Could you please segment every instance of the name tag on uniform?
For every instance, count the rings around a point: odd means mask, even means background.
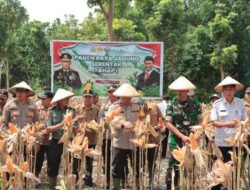
[[[227,110],[220,110],[219,112],[219,116],[224,117],[228,116],[228,114]]]

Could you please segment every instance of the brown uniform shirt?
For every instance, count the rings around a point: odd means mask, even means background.
[[[245,104],[245,108],[248,116],[250,119],[250,103],[249,105],[246,101]]]
[[[87,122],[87,123],[93,120],[98,121],[98,115],[99,109],[96,105],[92,105],[90,108],[86,108],[83,104],[76,107],[76,111],[79,123],[79,124],[83,124],[83,123]],[[95,145],[97,141],[96,140],[96,133],[92,130],[87,128],[85,133],[88,138],[89,141],[89,145]]]
[[[35,104],[34,104],[29,98],[25,104],[20,103],[16,98],[11,100],[5,105],[3,112],[2,121],[2,128],[3,130],[7,130],[8,128],[8,124],[11,123],[15,125],[17,125],[18,128],[22,128],[28,124],[31,124],[37,122],[39,118],[38,115],[38,110]]]
[[[43,127],[44,128],[47,126],[45,125],[47,120],[48,120],[49,116],[49,112],[48,109],[49,111],[48,107],[47,109],[41,104],[38,105],[39,118],[39,122],[40,124],[44,124]],[[40,140],[39,138],[39,142],[44,145],[48,145],[49,143],[49,134],[45,134],[45,136],[44,134]]]
[[[163,117],[161,111],[157,105],[158,104],[151,102],[153,103],[148,103],[148,113],[150,116],[150,123],[152,127],[154,127],[158,125],[159,118],[162,117]],[[158,138],[153,136],[154,135],[150,134],[148,139],[148,143],[154,143],[158,144],[160,140],[160,135]]]

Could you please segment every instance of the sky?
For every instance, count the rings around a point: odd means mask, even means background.
[[[89,13],[90,11],[94,11],[87,7],[87,0],[20,0],[21,4],[26,8],[30,19],[30,21],[35,20],[41,21],[44,22],[53,22],[56,18],[60,18],[63,22],[64,18],[64,15],[72,14],[80,21],[82,21]]]

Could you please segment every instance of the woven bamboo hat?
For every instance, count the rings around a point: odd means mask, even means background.
[[[10,92],[16,94],[17,89],[23,89],[28,91],[28,96],[32,96],[35,95],[35,94],[32,88],[24,81],[21,82],[13,86],[9,89]]]
[[[125,83],[123,84],[118,88],[114,91],[113,95],[115,96],[122,97],[139,97],[140,95],[133,86],[128,83]]]
[[[239,91],[243,89],[244,87],[244,85],[240,83],[236,80],[229,76],[228,76],[223,80],[215,87],[215,91],[220,92],[224,91],[223,90],[223,86],[231,85],[235,85],[236,89],[236,91]]]
[[[74,97],[74,93],[64,89],[60,89],[60,87],[56,92],[56,93],[53,98],[51,102],[51,104],[55,103],[61,100],[72,97],[73,95]]]
[[[182,76],[181,76],[178,78],[169,85],[169,89],[176,90],[192,90],[196,89],[195,85],[189,81],[186,77]]]

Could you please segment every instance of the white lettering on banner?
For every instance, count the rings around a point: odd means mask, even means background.
[[[75,55],[74,58],[75,60],[88,61],[114,61],[112,60],[117,61],[121,61],[134,62],[138,62],[140,61],[140,57],[138,56],[115,56],[113,60],[112,56],[102,56],[94,55],[96,56],[90,55]]]
[[[113,63],[111,62],[107,63],[109,62],[91,62],[91,67],[122,67],[122,63],[118,63],[114,62]]]
[[[93,72],[98,73],[118,73],[118,69],[116,68],[93,68]]]

